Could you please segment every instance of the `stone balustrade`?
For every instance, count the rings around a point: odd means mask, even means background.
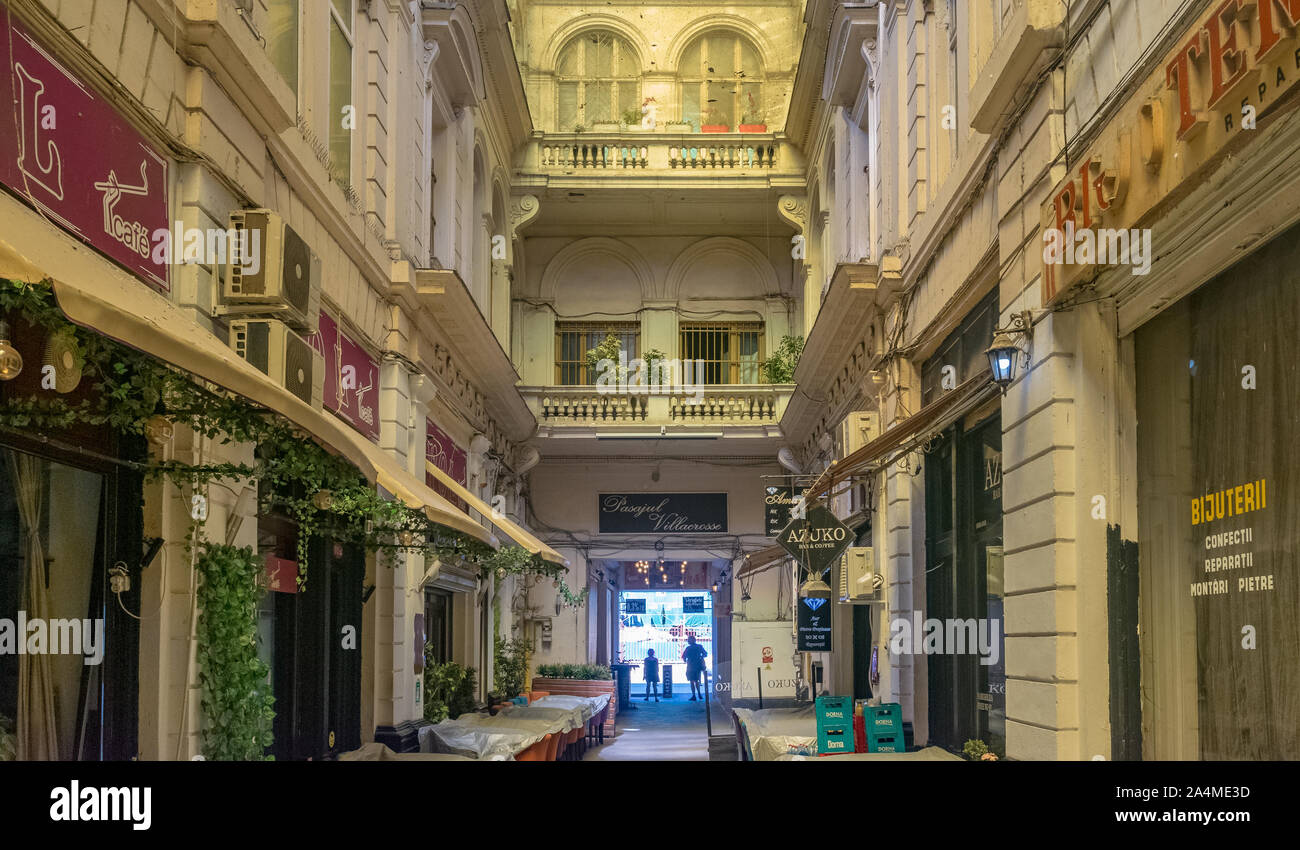
[[[524,387],[521,391],[540,424],[593,426],[626,424],[669,425],[775,424],[783,413],[793,388],[789,385],[719,385],[706,388],[697,393],[676,392],[669,394],[603,393],[592,387]]]

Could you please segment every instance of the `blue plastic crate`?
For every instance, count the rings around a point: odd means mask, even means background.
[[[867,747],[869,753],[900,753],[905,751],[903,737],[901,733],[897,735],[882,735],[874,737],[868,735]]]
[[[819,755],[838,753],[850,753],[854,751],[854,738],[851,724],[847,726],[834,725],[818,729],[818,740],[817,751]]]
[[[864,711],[864,729],[869,745],[873,738],[884,736],[895,737],[901,742],[903,738],[903,731],[901,705],[897,703],[888,703],[877,706],[865,706]]]
[[[851,728],[853,717],[853,701],[850,697],[840,696],[823,696],[816,699],[816,714],[818,726],[843,725]]]

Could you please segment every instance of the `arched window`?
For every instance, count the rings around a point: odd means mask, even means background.
[[[714,132],[736,131],[742,126],[766,125],[766,113],[763,98],[763,72],[758,52],[749,40],[733,32],[716,30],[698,37],[684,51],[678,70],[681,88],[682,120],[690,122],[697,131]]]
[[[590,31],[575,37],[561,51],[556,67],[558,132],[569,132],[579,125],[587,126],[596,122],[619,122],[625,112],[635,111],[636,121],[640,121],[640,99],[639,60],[629,41],[609,31]]]

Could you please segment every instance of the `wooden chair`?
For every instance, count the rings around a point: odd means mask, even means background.
[[[551,746],[551,739],[555,736],[547,734],[543,739],[525,749],[515,756],[515,761],[542,761],[546,760]]]
[[[548,746],[547,753],[545,761],[557,761],[562,735],[558,734],[547,734]]]

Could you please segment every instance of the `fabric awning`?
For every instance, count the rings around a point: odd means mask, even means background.
[[[865,472],[887,454],[903,446],[911,439],[939,430],[997,393],[997,385],[992,382],[991,371],[986,368],[957,387],[941,395],[915,413],[839,461],[827,470],[808,490],[806,498],[810,502],[829,493],[835,485],[858,473]]]
[[[498,545],[491,533],[403,469],[396,461],[333,415],[313,408],[267,377],[171,301],[50,224],[16,200],[0,192],[0,218],[8,223],[0,236],[0,277],[33,283],[50,280],[58,304],[69,320],[205,379],[281,415],[326,446],[356,465],[368,481],[379,484],[412,507],[423,507],[432,521],[464,532],[489,545]],[[28,259],[28,253],[47,259],[38,264]]]
[[[783,559],[791,557],[788,551],[778,543],[750,553],[746,558],[746,562],[737,572],[736,577],[740,578],[765,568]]]
[[[426,460],[426,469],[440,483],[454,493],[487,520],[491,522],[505,534],[529,552],[557,565],[568,567],[569,561],[553,549],[506,517],[495,518],[491,507],[473,495],[450,475],[436,466],[431,462]]]

